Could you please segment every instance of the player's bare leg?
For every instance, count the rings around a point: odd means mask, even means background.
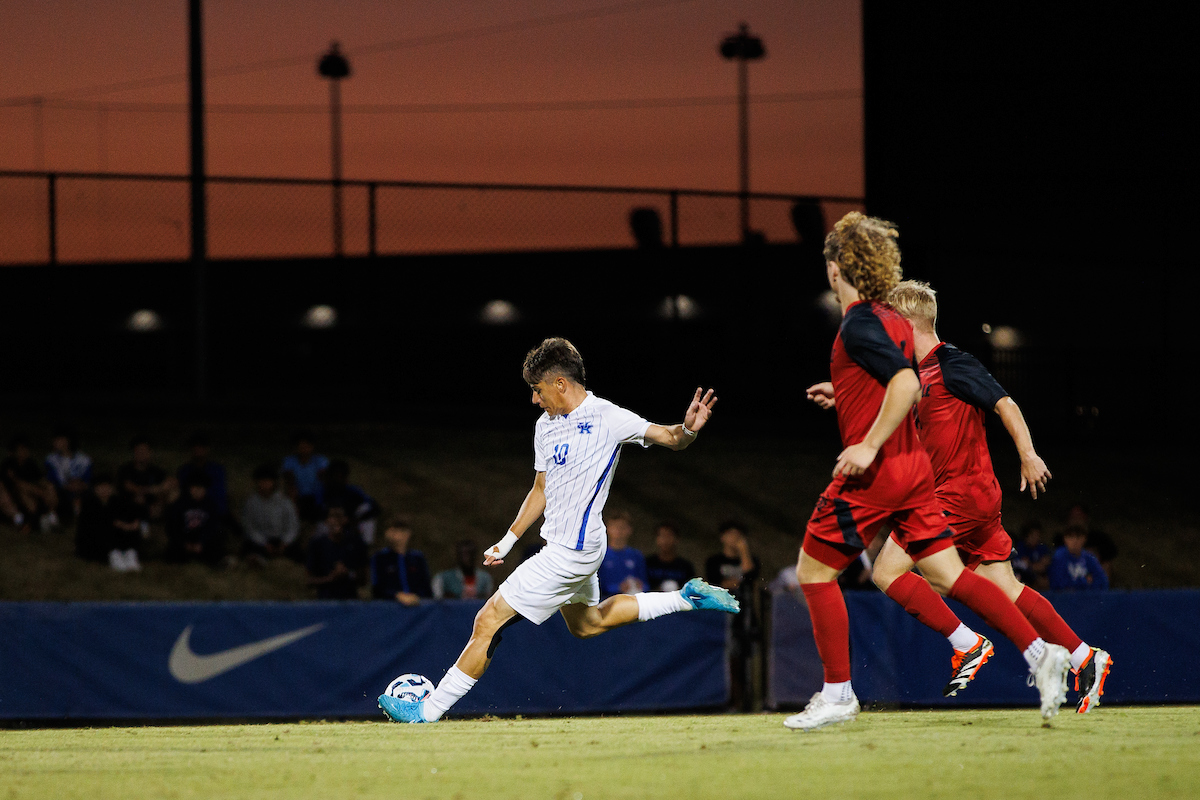
[[[1075,688],[1079,694],[1077,713],[1086,713],[1098,705],[1112,662],[1111,656],[1104,650],[1090,646],[1080,638],[1042,595],[1018,580],[1009,561],[982,563],[975,572],[998,586],[1030,622],[1041,637],[1049,642],[1064,646],[1070,653],[1071,668],[1075,675]]]
[[[916,562],[889,536],[875,561],[871,573],[877,586],[919,621],[947,638],[952,648],[952,675],[943,690],[944,696],[953,696],[975,678],[979,670],[995,654],[992,642],[963,624],[925,580],[911,571]]]
[[[813,625],[814,637],[824,670],[824,684],[821,691],[814,694],[803,712],[788,717],[783,724],[790,729],[808,731],[835,724],[853,721],[859,712],[859,705],[851,684],[849,653],[849,622],[843,595],[836,581],[842,571],[823,562],[801,549],[797,567],[797,575],[808,606]]]
[[[1041,699],[1041,713],[1046,720],[1054,716],[1065,699],[1066,674],[1070,666],[1070,654],[1063,646],[1046,643],[999,587],[966,569],[954,548],[948,547],[918,560],[917,565],[935,591],[958,600],[978,614],[991,626],[1002,633],[1022,651],[1031,671],[1030,682],[1038,688]]]
[[[686,583],[680,590],[667,592],[645,592],[632,595],[617,594],[592,607],[579,603],[564,605],[560,610],[573,636],[585,639],[593,637],[612,629],[638,621],[646,621],[671,613],[696,609],[713,609],[735,614],[741,609],[738,602],[726,589],[712,586],[697,577]]]

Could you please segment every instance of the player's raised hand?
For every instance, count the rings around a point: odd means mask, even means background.
[[[827,381],[811,385],[806,391],[806,395],[807,399],[815,403],[821,408],[827,410],[835,407],[836,403],[835,398],[833,384]]]
[[[710,389],[705,392],[698,387],[684,417],[684,426],[693,433],[698,432],[706,423],[711,416],[713,407],[718,398],[714,396],[714,390]]]
[[[865,442],[846,447],[839,455],[832,474],[835,478],[842,474],[848,477],[861,475],[870,467],[878,453],[878,449]]]
[[[1039,491],[1045,494],[1048,481],[1053,477],[1041,457],[1035,453],[1028,457],[1021,457],[1021,478],[1020,491],[1025,492],[1027,485],[1033,499],[1037,498]]]

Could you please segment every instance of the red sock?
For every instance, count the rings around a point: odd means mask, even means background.
[[[907,572],[891,584],[886,592],[889,597],[902,606],[907,612],[925,625],[948,638],[962,623],[924,579],[911,572]]]
[[[1049,601],[1030,587],[1026,586],[1016,601],[1016,606],[1029,621],[1041,637],[1049,642],[1063,646],[1073,653],[1083,642],[1072,629],[1055,610]]]
[[[844,599],[838,584],[834,582],[801,584],[811,617],[814,637],[824,670],[824,680],[828,683],[841,683],[851,680],[849,645],[849,621]]]
[[[1014,643],[1022,653],[1038,638],[1037,632],[999,587],[968,570],[964,570],[951,589],[949,596],[961,602],[985,620],[990,626],[999,631]]]

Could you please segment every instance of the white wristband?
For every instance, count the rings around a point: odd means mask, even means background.
[[[693,437],[697,436],[697,432],[691,430],[687,428],[686,424],[681,424],[681,428],[685,435]]]
[[[491,557],[495,559],[503,559],[511,550],[520,537],[516,536],[510,529],[500,541],[485,551],[485,557]]]

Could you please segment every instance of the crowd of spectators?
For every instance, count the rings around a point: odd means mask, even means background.
[[[147,557],[174,564],[197,562],[218,570],[238,566],[264,569],[273,559],[287,559],[304,566],[312,592],[320,599],[350,599],[366,596],[414,605],[426,599],[487,598],[495,589],[491,576],[476,567],[483,547],[468,539],[457,542],[455,566],[433,575],[422,552],[411,546],[413,527],[399,516],[388,521],[377,546],[377,526],[383,510],[364,488],[351,482],[348,462],[318,454],[312,433],[300,430],[291,438],[291,452],[278,461],[260,464],[251,474],[253,490],[237,512],[231,505],[227,469],[212,457],[211,441],[200,432],[186,439],[188,458],[172,472],[160,464],[148,438],[136,435],[129,443],[129,457],[112,472],[96,469],[91,458],[80,450],[79,436],[66,427],[53,432],[49,454],[39,463],[29,438],[18,434],[8,441],[8,456],[0,462],[0,512],[22,536],[74,527],[75,552],[78,558],[107,565],[116,572],[140,572]]]
[[[260,464],[252,473],[253,490],[237,513],[231,508],[226,468],[213,459],[210,438],[199,432],[186,439],[188,457],[172,474],[157,462],[150,440],[140,435],[131,439],[129,458],[113,472],[96,469],[72,428],[54,429],[47,454],[39,463],[29,437],[17,434],[8,441],[8,455],[0,463],[0,512],[20,533],[47,532],[74,524],[76,555],[123,572],[140,570],[149,550],[168,563],[200,562],[217,569],[239,564],[264,568],[271,559],[289,559],[305,567],[312,590],[319,599],[345,599],[365,596],[413,605],[430,598],[487,598],[496,588],[490,573],[479,568],[479,546],[469,539],[455,543],[455,565],[433,575],[424,554],[412,546],[413,526],[401,516],[389,519],[377,538],[382,508],[364,488],[351,482],[349,463],[318,453],[312,433],[300,430],[291,438],[291,452],[277,462]],[[1052,545],[1046,543],[1043,526],[1035,520],[1024,525],[1015,539],[1011,563],[1019,580],[1040,590],[1101,590],[1110,587],[1117,550],[1111,538],[1091,523],[1087,509],[1079,504],[1071,509]],[[698,572],[679,552],[680,533],[676,524],[665,520],[654,528],[654,552],[647,556],[630,544],[634,532],[630,515],[618,510],[606,515],[609,545],[598,575],[602,597],[646,591],[675,591]],[[745,611],[734,621],[735,639],[750,641],[757,628],[755,593],[761,567],[742,523],[728,520],[717,527],[714,552],[704,563],[703,578],[737,595]],[[839,578],[845,589],[871,589],[872,550]],[[797,591],[793,566],[787,565],[769,587],[774,591]],[[531,536],[522,555],[526,559],[540,549],[541,540]],[[152,549],[155,531],[164,545]]]

